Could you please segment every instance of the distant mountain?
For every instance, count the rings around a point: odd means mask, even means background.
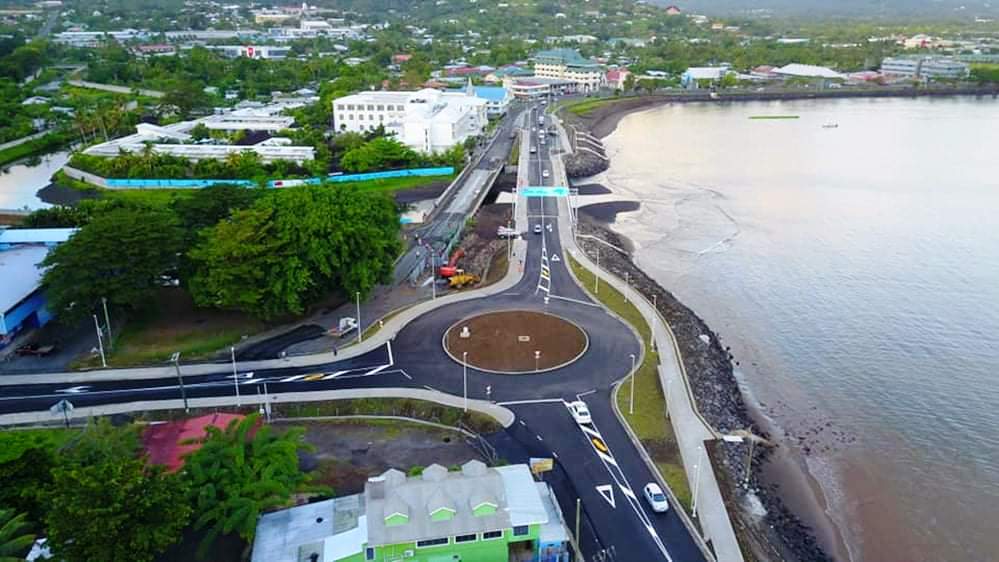
[[[999,16],[999,0],[649,0],[653,3],[663,5],[676,4],[682,11],[712,15],[745,15],[771,12],[774,16],[796,16],[807,15],[861,17],[905,17],[955,19]]]

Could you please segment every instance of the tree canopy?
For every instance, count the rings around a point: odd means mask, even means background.
[[[219,535],[235,532],[248,541],[252,540],[259,515],[266,509],[286,505],[292,494],[305,488],[310,480],[298,467],[298,452],[312,449],[304,440],[304,429],[294,428],[276,435],[270,426],[260,425],[259,415],[252,415],[240,420],[233,420],[224,430],[209,426],[203,445],[186,459],[183,476],[190,485],[190,497],[196,513],[195,529],[209,529],[202,545],[202,551]]]
[[[200,305],[238,309],[266,318],[289,314],[299,314],[318,297],[336,290],[352,296],[356,291],[366,296],[376,283],[387,280],[400,249],[398,215],[393,201],[384,195],[359,193],[356,189],[321,186],[303,186],[265,194],[251,208],[233,213],[230,218],[205,231],[200,242],[189,254],[197,270],[189,285],[194,301]]]
[[[47,494],[48,508],[46,520],[49,543],[57,558],[69,560],[99,560],[109,562],[140,562],[149,561],[179,539],[190,518],[192,508],[186,501],[187,489],[184,481],[176,476],[164,473],[162,467],[148,466],[140,456],[134,427],[113,428],[106,420],[89,428],[73,446],[66,449],[60,463],[52,470],[53,482],[51,492]]]
[[[181,234],[175,215],[168,210],[132,206],[115,208],[95,216],[66,242],[54,248],[41,264],[48,268],[43,278],[51,308],[66,318],[80,318],[86,315],[92,306],[102,298],[107,298],[109,303],[127,308],[137,308],[145,303],[162,283],[162,277],[176,268],[181,247]]]

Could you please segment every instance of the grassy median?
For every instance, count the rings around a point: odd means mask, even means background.
[[[635,414],[629,416],[630,380],[625,380],[617,394],[617,405],[622,415],[656,464],[661,474],[684,507],[689,513],[691,504],[691,494],[671,423],[665,418],[666,406],[656,367],[659,355],[648,346],[650,329],[640,312],[618,291],[606,283],[600,282],[598,293],[594,294],[594,274],[571,257],[566,256],[574,274],[588,292],[616,314],[634,327],[646,344],[646,352],[635,376]]]

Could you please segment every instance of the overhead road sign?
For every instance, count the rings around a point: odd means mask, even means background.
[[[569,189],[564,186],[527,186],[520,189],[520,193],[527,197],[557,197],[561,196],[566,197],[569,195]]]

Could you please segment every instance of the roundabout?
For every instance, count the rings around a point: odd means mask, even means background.
[[[589,339],[585,331],[576,323],[550,313],[530,310],[502,310],[463,318],[449,327],[443,337],[444,349],[453,360],[463,365],[466,360],[468,365],[484,372],[499,374],[531,374],[554,370],[568,365],[579,359],[588,348]]]

